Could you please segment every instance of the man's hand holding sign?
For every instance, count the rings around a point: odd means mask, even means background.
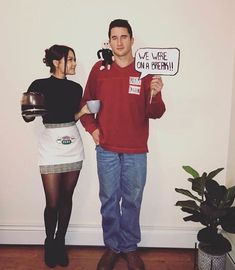
[[[163,87],[163,83],[160,75],[168,75],[173,76],[177,74],[179,67],[179,59],[180,53],[179,49],[175,48],[141,48],[137,50],[135,57],[135,69],[141,73],[140,79],[144,77],[149,74],[154,74],[153,78],[150,85],[150,93],[151,91],[150,100],[150,104],[152,101],[152,97],[156,96],[158,92],[160,92]]]
[[[151,91],[150,100],[150,105],[152,101],[152,97],[156,96],[158,92],[160,92],[161,91],[163,87],[163,83],[161,77],[158,75],[154,75],[150,85],[150,93]]]

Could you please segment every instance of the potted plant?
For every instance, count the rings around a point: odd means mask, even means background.
[[[225,255],[232,249],[230,241],[223,236],[221,232],[223,231],[231,233],[235,233],[235,208],[233,204],[235,196],[235,186],[227,188],[223,185],[218,184],[214,178],[217,174],[223,170],[223,168],[219,168],[209,173],[204,172],[201,176],[196,170],[189,166],[183,166],[184,170],[192,176],[188,180],[191,184],[192,193],[190,190],[175,188],[175,191],[184,195],[190,198],[189,200],[177,201],[175,206],[180,206],[182,211],[191,214],[183,218],[186,221],[200,222],[204,227],[198,231],[197,238],[199,243],[198,262],[199,269],[217,269],[221,270],[225,268]],[[214,263],[214,268],[211,267]],[[218,268],[215,267],[218,263]],[[205,264],[209,264],[204,267]]]

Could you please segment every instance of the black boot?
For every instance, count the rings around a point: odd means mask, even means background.
[[[45,239],[44,248],[44,258],[45,262],[48,267],[53,268],[57,265],[56,255],[55,244],[55,240],[53,239],[47,238]]]
[[[62,238],[63,239],[56,237],[55,241],[56,243],[57,259],[58,264],[61,266],[65,267],[69,265],[69,260],[65,244],[65,240],[66,239]]]

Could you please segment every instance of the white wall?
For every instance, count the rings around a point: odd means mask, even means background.
[[[227,167],[228,149],[230,130],[231,105],[234,75],[234,20],[235,4],[234,0],[201,0],[197,1],[185,0],[171,1],[147,0],[142,3],[135,1],[114,1],[44,0],[38,1],[26,0],[5,1],[0,10],[1,50],[0,70],[1,74],[1,132],[0,225],[0,243],[42,243],[44,239],[43,221],[44,196],[37,164],[37,155],[36,138],[41,124],[40,119],[29,125],[22,121],[20,114],[20,98],[32,80],[50,75],[42,62],[44,50],[53,44],[65,44],[73,47],[77,53],[78,63],[77,74],[72,78],[84,86],[90,69],[97,59],[96,54],[103,40],[107,39],[108,24],[112,19],[121,18],[128,19],[133,28],[135,40],[135,50],[141,47],[179,47],[181,54],[179,73],[174,77],[164,77],[164,87],[163,96],[168,110],[160,121],[152,121],[150,126],[148,179],[145,191],[141,216],[141,223],[143,231],[141,246],[152,246],[193,247],[198,224],[183,222],[181,210],[173,205],[176,201],[183,198],[174,191],[175,187],[189,187],[182,165],[191,165],[201,172],[213,170],[218,167]],[[68,243],[97,245],[102,244],[102,233],[100,227],[100,221],[98,191],[94,145],[89,135],[80,127],[85,146],[86,160],[74,196],[74,206],[68,236]],[[221,182],[225,182],[227,168],[221,175]]]
[[[229,136],[230,136],[229,140],[228,157],[227,171],[226,184],[229,188],[230,187],[235,185],[235,168],[234,164],[235,160],[235,139],[234,141],[235,133],[235,85],[235,53],[234,55],[234,66],[233,85],[232,105],[231,109],[230,128],[230,132]],[[230,254],[235,262],[235,235],[233,234],[227,234],[227,237],[231,240],[232,246],[233,248],[231,253]]]

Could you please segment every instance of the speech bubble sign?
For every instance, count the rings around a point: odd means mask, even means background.
[[[135,69],[141,73],[140,78],[140,79],[144,77],[149,74],[160,75],[168,75],[173,76],[177,74],[179,69],[179,65],[180,51],[178,48],[141,48],[136,51],[135,56]]]

